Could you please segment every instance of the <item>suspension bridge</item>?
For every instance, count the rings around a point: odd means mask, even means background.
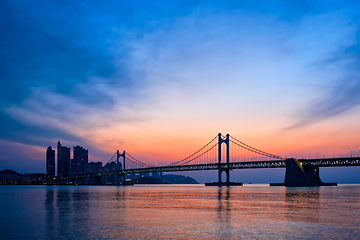
[[[99,182],[102,177],[111,176],[116,176],[118,184],[126,185],[126,176],[131,174],[154,173],[184,171],[193,171],[218,170],[218,178],[216,182],[208,183],[205,185],[212,186],[225,186],[242,185],[242,183],[230,182],[230,171],[234,169],[267,168],[286,168],[285,178],[284,183],[269,184],[275,186],[313,186],[336,185],[336,183],[323,183],[320,178],[319,167],[325,167],[348,166],[360,166],[360,157],[327,158],[305,159],[301,159],[281,157],[261,150],[244,143],[228,134],[224,136],[220,133],[212,139],[196,152],[181,160],[162,166],[152,166],[134,157],[124,150],[121,154],[118,149],[107,163],[116,162],[116,169],[104,172],[96,173],[95,176]],[[88,173],[80,176],[74,176],[64,177],[64,179],[89,177]],[[223,171],[226,173],[226,178],[223,183],[222,176]]]

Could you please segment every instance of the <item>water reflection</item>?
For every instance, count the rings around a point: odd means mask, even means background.
[[[84,223],[90,222],[89,215],[89,203],[91,199],[90,194],[86,188],[81,189],[77,189],[61,186],[47,186],[45,199],[46,221],[46,230],[47,238],[52,239],[61,237],[63,232],[70,232],[74,236],[88,237],[86,236],[90,230],[90,225]]]
[[[223,238],[228,238],[231,234],[231,228],[232,230],[231,221],[231,211],[230,195],[231,187],[219,187],[217,197],[218,201],[217,216],[218,222],[217,227],[218,225],[217,233],[218,237]]]
[[[45,205],[46,213],[46,227],[47,237],[51,239],[55,231],[55,223],[54,225],[55,219],[55,192],[53,187],[51,186],[47,186],[46,193]]]
[[[71,205],[69,204],[70,200],[70,192],[68,188],[61,188],[56,190],[56,202],[57,212],[58,216],[56,224],[58,232],[59,233],[70,230],[69,229],[69,224],[71,221],[70,217],[71,211]]]
[[[80,189],[76,191],[73,191],[71,197],[71,202],[67,203],[70,205],[72,201],[72,208],[71,221],[74,225],[72,227],[74,236],[75,235],[77,235],[82,237],[83,238],[88,238],[87,236],[89,232],[90,229],[88,224],[81,224],[81,230],[79,224],[80,223],[85,223],[90,222],[89,216],[88,211],[89,213],[89,197],[90,193],[88,192],[86,188],[84,189]]]
[[[309,238],[310,236],[324,238],[328,236],[341,236],[347,229],[348,239],[359,233],[357,227],[360,222],[360,209],[359,204],[360,188],[345,189],[335,188],[275,188],[256,186],[211,188],[199,186],[161,186],[117,187],[55,186],[46,188],[46,193],[39,199],[45,212],[45,229],[43,238],[52,239],[70,239],[77,238],[94,239],[163,238],[170,239],[175,238],[179,239],[196,238],[206,239],[263,238]],[[325,229],[326,233],[317,231],[318,228]]]
[[[285,193],[285,208],[287,212],[287,216],[289,220],[295,221],[316,222],[320,221],[321,206],[320,201],[320,188],[316,187],[314,188],[286,188]]]
[[[113,198],[117,201],[115,201],[116,203],[115,207],[118,208],[124,209],[125,208],[126,200],[126,187],[122,187],[120,186],[116,189],[116,193],[115,191]]]
[[[219,187],[218,192],[218,213],[224,213],[222,212],[228,213],[230,210],[230,189],[232,188],[228,187],[224,188]],[[224,210],[223,207],[223,203],[225,203]]]

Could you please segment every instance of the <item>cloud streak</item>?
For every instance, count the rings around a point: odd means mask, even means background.
[[[317,84],[322,97],[313,101],[307,108],[306,112],[290,129],[308,126],[322,120],[340,115],[360,105],[360,100],[358,92],[360,91],[360,47],[359,28],[360,20],[356,10],[359,6],[353,7],[351,10],[347,9],[331,13],[327,17],[323,15],[319,17],[323,21],[328,24],[322,24],[323,28],[315,35],[310,39],[317,41],[318,47],[312,47],[311,50],[325,49],[328,51],[317,54],[322,58],[315,58],[313,62],[313,73],[317,74],[319,80],[314,83]],[[316,35],[321,35],[318,39]]]

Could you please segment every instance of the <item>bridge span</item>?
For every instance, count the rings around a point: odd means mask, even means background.
[[[122,170],[112,172],[104,173],[97,173],[98,176],[104,175],[121,174],[119,175],[134,174],[143,173],[166,172],[189,171],[218,170],[219,165],[217,162],[212,164],[204,164],[172,166],[165,166],[155,167],[141,168]],[[335,158],[313,159],[297,159],[302,164],[309,164],[314,167],[330,167],[353,166],[360,166],[360,157],[352,157],[350,158]],[[239,162],[232,162],[228,164],[224,163],[220,164],[221,168],[239,169],[260,168],[286,168],[286,160],[281,159],[283,160],[265,161]]]
[[[265,152],[244,143],[229,135],[224,136],[220,133],[200,149],[191,155],[179,161],[163,166],[152,166],[135,158],[124,150],[121,154],[118,150],[107,163],[116,161],[117,168],[111,171],[95,173],[96,179],[101,179],[102,177],[114,175],[118,177],[118,183],[125,184],[126,175],[146,173],[172,172],[181,171],[193,171],[218,170],[218,181],[207,185],[223,186],[238,185],[243,185],[230,182],[230,171],[236,169],[271,168],[286,168],[285,180],[283,184],[273,184],[271,185],[294,186],[311,186],[334,185],[323,183],[320,178],[319,171],[320,167],[359,166],[360,166],[360,157],[327,158],[313,159],[303,159],[287,158]],[[62,177],[61,180],[66,180],[78,178],[85,178],[90,176],[90,174],[82,174],[84,175]],[[226,172],[226,182],[222,181],[221,176],[222,172]],[[120,158],[122,158],[122,164],[120,164]]]

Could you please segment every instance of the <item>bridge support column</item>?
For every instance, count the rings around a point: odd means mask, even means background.
[[[218,183],[221,183],[222,181],[221,177],[222,179],[221,173],[222,175],[221,160],[222,158],[221,145],[223,142],[223,140],[220,132],[218,135]]]
[[[227,134],[225,139],[222,138],[222,134],[220,132],[218,135],[218,182],[206,183],[205,182],[205,186],[240,186],[244,185],[242,183],[230,182],[230,166],[229,168],[230,158],[229,147],[230,143],[229,138],[230,138],[229,134]],[[224,142],[226,145],[226,163],[222,163],[222,152],[221,147]],[[222,178],[221,176],[222,172],[226,172],[226,182],[222,182]]]
[[[226,183],[229,183],[230,181],[230,171],[231,170],[228,169],[224,170],[226,173]]]
[[[336,186],[338,183],[326,183],[322,182],[319,176],[319,167],[312,167],[310,162],[303,164],[295,159],[291,158],[286,160],[286,170],[284,183],[270,183],[270,186],[276,186],[297,187],[301,187],[322,186]]]
[[[122,154],[119,153],[119,150],[117,150],[117,170],[116,168],[117,172],[117,185],[120,185],[120,173],[119,158],[122,157],[123,157],[123,161],[122,170],[125,170],[125,162],[126,156],[125,156],[126,154],[124,149]],[[123,178],[122,181],[122,185],[126,185],[126,183],[125,174],[122,174]]]

